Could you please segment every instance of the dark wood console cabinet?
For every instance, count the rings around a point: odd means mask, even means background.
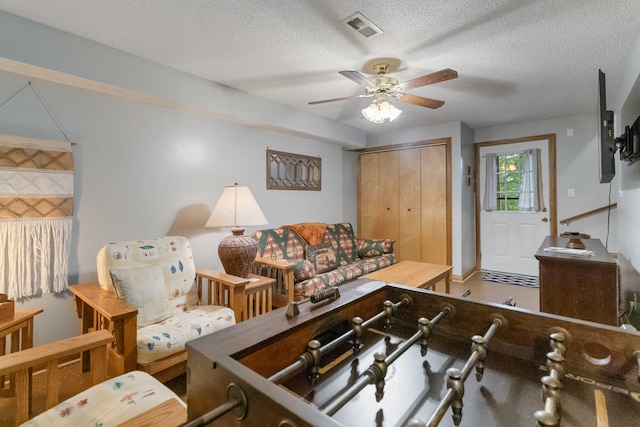
[[[564,247],[569,239],[555,236],[547,236],[535,255],[539,262],[540,296],[540,310],[545,312],[590,321],[617,326],[618,320],[617,262],[598,239],[582,239],[587,249],[595,252],[595,256],[585,256],[546,252],[543,248],[552,247]]]

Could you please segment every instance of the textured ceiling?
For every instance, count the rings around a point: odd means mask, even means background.
[[[600,67],[607,75],[608,103],[614,104],[613,96],[621,80],[621,71],[640,29],[640,0],[415,0],[409,1],[336,0],[0,0],[0,9],[180,70],[373,132],[462,120],[473,129],[596,111],[597,71]],[[404,81],[445,68],[458,70],[458,79],[411,90],[412,94],[444,100],[446,105],[437,110],[399,103],[404,112],[395,122],[378,125],[367,122],[359,113],[371,99],[357,99],[311,106],[309,101],[363,94],[360,86],[337,73],[341,70],[357,70],[368,74],[374,58],[393,58],[399,61],[397,70],[389,74]],[[385,32],[368,39],[348,27],[342,20],[359,11]]]

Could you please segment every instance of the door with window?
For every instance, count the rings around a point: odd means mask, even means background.
[[[546,139],[482,146],[478,150],[480,160],[478,164],[479,180],[481,269],[538,276],[538,262],[533,256],[546,236],[552,234],[550,226],[555,217],[549,214],[550,177],[549,160],[550,141]],[[552,147],[555,152],[555,139]]]

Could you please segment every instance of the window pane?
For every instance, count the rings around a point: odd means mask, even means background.
[[[499,155],[496,157],[497,162],[497,192],[498,210],[503,211],[518,211],[518,206],[519,194],[522,180],[523,160],[523,153]]]

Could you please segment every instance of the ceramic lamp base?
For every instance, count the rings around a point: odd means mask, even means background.
[[[218,247],[218,254],[226,273],[236,276],[246,278],[250,272],[257,253],[257,243],[252,237],[243,235],[244,229],[240,230],[232,230],[233,235],[223,238]]]

